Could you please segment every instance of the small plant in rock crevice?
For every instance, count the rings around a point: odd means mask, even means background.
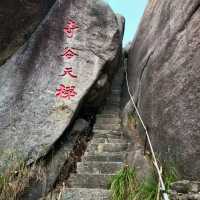
[[[130,129],[134,129],[138,127],[139,123],[139,120],[135,113],[128,113],[128,126]]]
[[[4,171],[4,172],[0,174],[0,199],[3,200],[16,200],[20,199],[20,196],[24,191],[30,184],[32,180],[37,181],[43,181],[44,176],[44,172],[41,166],[40,168],[39,165],[33,164],[31,167],[27,166],[23,159],[19,156],[14,153],[11,153],[13,154],[9,156],[12,158],[12,162]]]
[[[110,189],[111,189],[112,196],[112,200],[161,200],[161,194],[159,190],[159,183],[157,175],[154,171],[150,177],[147,177],[143,182],[139,182],[136,177],[136,173],[135,169],[131,169],[131,168],[127,166],[122,169],[114,176],[112,180]],[[166,186],[166,190],[167,192],[170,188],[171,183],[177,181],[178,175],[176,168],[171,164],[166,165],[166,163],[163,169],[163,173],[162,173],[165,186]]]
[[[112,200],[121,200],[130,199],[133,192],[138,187],[137,184],[136,178],[135,169],[130,168],[128,165],[126,165],[112,178],[110,188],[111,188],[112,196]]]
[[[158,195],[158,181],[157,181],[155,176],[151,176],[147,178],[146,178],[144,182],[140,183],[138,188],[137,189],[133,194],[132,192],[132,199],[130,200],[160,200],[159,196]]]
[[[171,161],[167,163],[166,162],[164,163],[163,172],[163,177],[165,185],[167,191],[169,190],[172,183],[177,181],[180,177],[180,176],[175,166],[177,166],[172,162]]]
[[[132,200],[161,200],[161,193],[159,190],[159,183],[158,178],[156,173],[154,172],[151,176],[146,178],[145,181],[140,184],[139,185],[138,189],[133,193],[133,197]],[[172,163],[168,163],[170,164],[164,164],[163,170],[162,171],[162,175],[163,179],[166,189],[166,191],[169,191],[170,187],[170,185],[178,179],[178,174],[176,169]]]

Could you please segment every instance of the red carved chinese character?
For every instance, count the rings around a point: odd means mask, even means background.
[[[76,23],[75,21],[71,20],[69,20],[67,24],[64,28],[64,32],[65,32],[68,38],[72,38],[74,33],[74,30],[79,28]]]
[[[58,89],[56,89],[56,96],[70,100],[70,98],[75,96],[76,95],[78,94],[75,92],[75,86],[66,86],[62,84],[61,83]]]
[[[66,76],[67,74],[71,76],[72,78],[76,78],[78,77],[74,74],[73,73],[72,68],[70,67],[68,68],[64,68],[64,71],[62,75],[58,75],[61,76]]]
[[[67,59],[70,59],[75,56],[78,56],[78,54],[77,54],[72,50],[74,49],[66,48],[64,50],[64,54],[62,55],[60,55]]]

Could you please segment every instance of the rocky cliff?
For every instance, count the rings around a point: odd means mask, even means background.
[[[176,164],[183,177],[187,177],[190,179],[196,179],[200,178],[200,150],[199,146],[200,142],[200,81],[200,65],[199,63],[200,51],[199,47],[200,43],[200,0],[185,0],[181,1],[177,0],[157,0],[150,1],[146,9],[138,31],[136,36],[132,43],[128,57],[128,77],[132,93],[150,133],[151,138],[156,151],[163,161],[172,162]]]
[[[39,23],[43,18],[55,1],[56,0],[25,0],[27,1],[21,0],[2,0],[0,3],[0,40],[0,47],[1,45],[0,54],[0,65],[2,65],[19,47],[25,43],[35,29]]]
[[[54,5],[48,14],[27,42],[9,59],[0,68],[0,152],[1,167],[5,166],[4,164],[9,162],[7,157],[11,153],[15,153],[19,154],[30,163],[47,153],[63,133],[68,134],[66,130],[75,117],[81,107],[86,104],[92,107],[98,107],[98,102],[102,101],[108,91],[111,80],[121,61],[122,41],[124,21],[122,17],[115,15],[109,6],[101,1],[91,0],[59,0]]]

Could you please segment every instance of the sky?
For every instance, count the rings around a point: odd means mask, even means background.
[[[120,14],[124,16],[126,20],[125,34],[124,37],[124,45],[125,45],[130,41],[132,41],[136,32],[145,8],[147,4],[148,0],[103,0],[110,4],[111,7],[115,12]]]

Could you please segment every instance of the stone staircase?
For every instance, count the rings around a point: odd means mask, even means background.
[[[94,126],[93,133],[94,133],[93,138],[88,145],[87,149],[81,161],[77,163],[76,173],[72,173],[67,181],[66,186],[63,190],[61,199],[68,200],[110,200],[109,182],[115,173],[123,167],[127,149],[129,144],[123,134],[121,126],[120,111],[120,97],[122,80],[123,76],[117,76],[112,86],[110,95],[107,99],[107,101],[101,113],[96,116],[96,122]]]

